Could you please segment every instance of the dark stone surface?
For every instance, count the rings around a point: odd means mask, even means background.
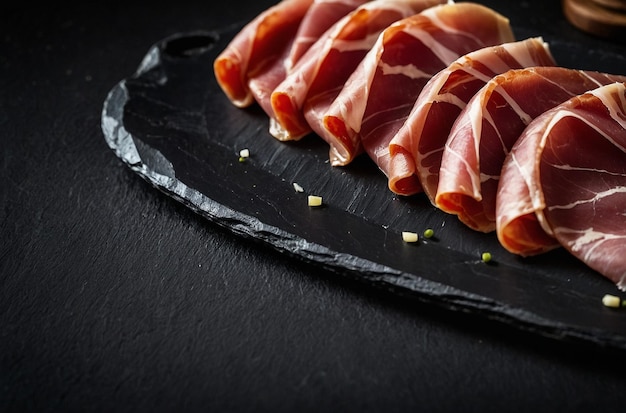
[[[155,42],[176,33],[224,27],[225,22],[245,22],[267,6],[267,2],[233,8],[224,3],[185,3],[145,6],[129,2],[5,8],[0,16],[0,140],[2,145],[0,169],[0,326],[0,411],[383,411],[529,411],[620,410],[626,400],[625,353],[600,347],[545,338],[482,317],[444,309],[391,294],[286,256],[265,246],[222,229],[146,183],[120,161],[107,146],[100,127],[102,105],[113,85],[136,71],[139,61]],[[553,18],[557,5],[550,2],[522,2],[510,5],[512,22],[530,14],[544,28],[546,41],[566,32],[578,41],[589,41],[588,55],[579,59],[581,66],[603,70],[603,55],[619,56],[623,48],[587,37]],[[567,41],[556,55],[571,56]]]

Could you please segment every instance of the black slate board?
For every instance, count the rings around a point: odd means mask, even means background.
[[[101,126],[108,145],[122,161],[151,184],[213,222],[241,236],[261,241],[287,254],[387,290],[460,311],[476,313],[539,334],[568,341],[583,341],[626,350],[626,312],[603,307],[600,300],[605,293],[620,294],[614,285],[562,250],[524,259],[504,251],[493,234],[482,234],[469,230],[454,217],[433,208],[424,196],[397,197],[387,189],[385,178],[370,160],[363,156],[347,167],[333,169],[327,161],[328,145],[313,135],[298,142],[280,143],[268,134],[268,118],[257,106],[244,110],[233,107],[218,87],[213,76],[212,62],[244,23],[239,22],[218,30],[181,33],[159,41],[147,53],[136,72],[113,87],[104,104]],[[589,44],[557,38],[551,45],[554,56],[565,66],[574,67],[576,56],[589,54]],[[616,50],[605,54],[597,70],[611,71],[624,66],[625,55]],[[401,231],[421,232],[426,228],[433,228],[437,236],[414,245],[402,242]],[[309,193],[324,196],[323,208],[308,208],[306,197]],[[514,26],[518,38],[539,35],[531,26]],[[250,148],[251,158],[239,163],[239,149]],[[483,251],[490,251],[494,260],[486,265],[479,257]],[[294,191],[294,181],[305,189],[304,194]]]

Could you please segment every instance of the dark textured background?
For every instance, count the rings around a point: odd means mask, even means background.
[[[151,44],[174,33],[216,27],[227,21],[247,21],[272,2],[201,3],[181,2],[151,7],[115,1],[95,4],[9,8],[0,10],[0,405],[0,411],[474,411],[621,411],[626,400],[626,353],[561,342],[524,333],[487,320],[403,300],[286,257],[253,242],[240,239],[211,224],[148,185],[116,158],[104,141],[100,127],[101,106],[108,92],[119,80],[133,73]],[[524,15],[545,20],[546,38],[570,27],[545,18],[559,8],[558,2],[529,1],[509,6],[513,20]],[[600,68],[602,61],[580,63]]]

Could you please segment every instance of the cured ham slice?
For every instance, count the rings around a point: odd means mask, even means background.
[[[300,31],[305,33],[320,30],[319,26],[315,29],[307,29],[303,24],[309,25],[312,22],[320,20],[320,17],[325,17],[324,23],[319,25],[325,27],[329,27],[333,26],[337,19],[341,18],[351,9],[348,9],[349,1],[343,4],[344,7],[340,9],[335,8],[332,14],[324,16],[330,7],[328,2],[317,4],[315,4],[308,10],[299,27],[299,31],[290,42],[283,46],[282,53],[276,58],[272,62],[268,62],[264,70],[251,77],[249,81],[249,87],[254,98],[268,116],[270,120],[270,134],[276,135],[276,125],[278,124],[271,98],[273,92],[286,77],[293,67],[298,61],[293,61],[294,57],[294,49],[296,54],[306,52],[302,47],[307,44],[300,41],[304,36]],[[352,10],[357,6],[356,0],[350,0],[353,7]],[[345,12],[341,16],[338,11]],[[330,16],[333,20],[329,21]]]
[[[214,71],[217,82],[231,102],[238,107],[246,107],[254,103],[254,98],[249,87],[249,79],[266,69],[268,64],[274,62],[281,56],[285,56],[285,49],[291,45],[303,18],[314,0],[283,0],[263,12],[245,26],[233,39],[214,61]]]
[[[484,232],[490,232],[496,229],[496,199],[501,170],[505,157],[526,127],[535,117],[570,98],[600,86],[620,80],[626,81],[626,77],[559,67],[534,67],[532,68],[511,70],[495,77],[476,93],[456,120],[444,149],[435,204],[444,211],[458,215],[459,219],[471,228]],[[505,246],[519,254],[526,255],[552,249],[558,245],[552,237],[547,236],[538,228],[532,229],[530,225],[524,227],[527,235],[517,234],[506,239]],[[514,227],[507,224],[507,231],[512,231]],[[514,184],[506,181],[507,186]],[[520,227],[516,232],[522,231]]]
[[[285,64],[288,72],[302,56],[333,24],[358,7],[371,0],[315,0],[305,15],[300,24]]]
[[[285,64],[288,58],[292,43],[291,42],[282,48],[282,53],[277,56],[273,61],[265,66],[263,70],[257,72],[254,76],[249,79],[248,87],[254,99],[269,117],[271,120],[275,117],[271,103],[270,97],[272,92],[279,83],[284,80],[287,74],[287,68]]]
[[[435,74],[446,67],[460,56],[483,47],[513,41],[514,37],[508,19],[487,7],[473,3],[449,3],[429,8],[418,14],[396,22],[382,32],[377,41],[350,77],[340,93],[330,106],[324,118],[325,133],[321,136],[331,145],[331,149],[346,165],[364,149],[384,174],[388,174],[389,156],[389,142],[402,125],[427,81]]]
[[[613,281],[621,290],[626,290],[626,83],[611,83],[571,99],[537,117],[524,132],[507,158],[502,176],[503,202],[498,202],[498,210],[504,210],[510,216],[509,210],[514,208],[518,219],[536,221],[546,233],[551,235],[564,247],[590,267]],[[524,177],[523,184],[511,187],[506,180],[510,172]]]
[[[322,127],[319,113],[323,113],[337,95],[345,82],[375,42],[379,34],[392,23],[421,11],[437,4],[442,4],[446,0],[375,0],[362,5],[340,20],[319,38],[301,58],[284,80],[273,90],[271,97],[271,103],[275,118],[270,127],[270,133],[279,140],[297,140],[313,131],[320,131]],[[331,163],[335,163],[331,155]]]
[[[552,66],[556,64],[547,45],[541,37],[482,48],[463,56],[438,73],[425,85],[405,123],[391,141],[389,148],[391,157],[388,181],[390,190],[401,195],[410,195],[424,191],[434,205],[443,150],[453,124],[468,102],[478,90],[495,76],[511,69],[535,66]]]

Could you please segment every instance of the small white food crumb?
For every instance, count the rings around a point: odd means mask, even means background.
[[[607,307],[615,308],[619,308],[620,307],[622,303],[620,298],[616,296],[608,294],[607,294],[603,296],[602,301],[603,305]]]
[[[310,195],[308,197],[308,205],[311,206],[321,206],[322,204],[322,196]]]
[[[250,156],[250,152],[249,149],[245,148],[240,150],[239,154],[241,158],[248,158]]]
[[[304,192],[304,189],[299,184],[294,182],[293,185],[294,188],[296,192],[300,192],[300,193]]]
[[[414,232],[404,231],[402,233],[402,238],[404,242],[413,243],[413,242],[417,242],[419,238],[418,234]]]

